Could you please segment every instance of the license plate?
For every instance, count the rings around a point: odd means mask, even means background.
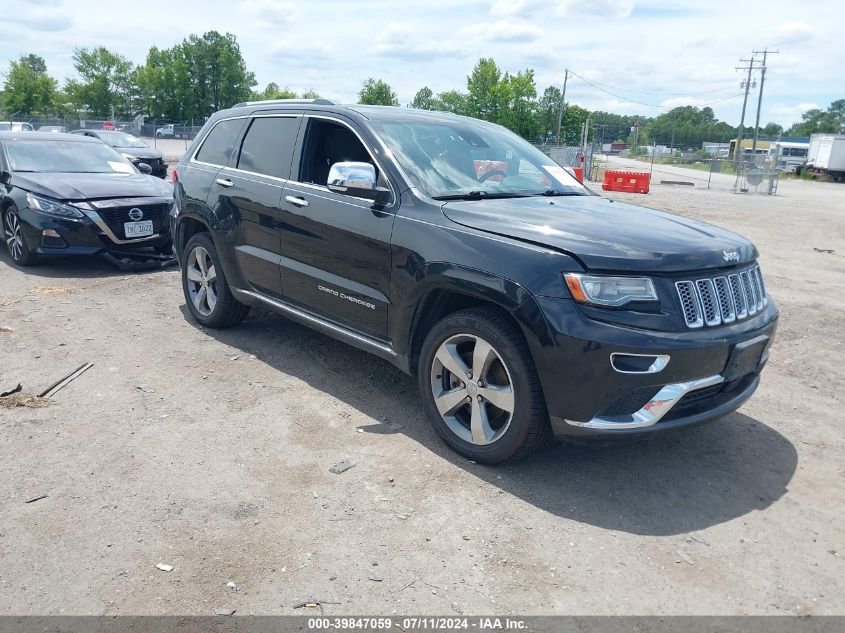
[[[153,223],[150,219],[145,221],[131,222],[124,223],[124,232],[127,239],[149,236],[153,235],[154,231],[153,227]]]
[[[736,345],[729,359],[724,372],[725,379],[729,381],[733,379],[741,377],[756,370],[761,360],[765,348],[768,341],[768,337],[764,335]]]

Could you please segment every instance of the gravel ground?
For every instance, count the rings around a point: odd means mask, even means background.
[[[778,196],[731,195],[728,191],[654,185],[651,195],[613,195],[710,221],[743,233],[757,244],[770,293],[782,308],[779,336],[758,394],[737,412],[712,423],[647,439],[605,444],[553,444],[526,461],[492,468],[473,464],[446,450],[423,417],[413,381],[388,364],[263,310],[254,310],[245,325],[228,331],[203,330],[187,317],[176,270],[126,275],[97,260],[60,260],[21,272],[0,248],[0,387],[38,391],[86,361],[95,366],[59,392],[49,407],[0,410],[0,614],[213,614],[216,608],[236,609],[238,614],[291,614],[295,603],[308,599],[327,600],[326,613],[703,614],[845,614],[845,443],[843,439],[843,340],[845,336],[845,186],[783,181]],[[346,458],[356,467],[336,476],[328,468]]]

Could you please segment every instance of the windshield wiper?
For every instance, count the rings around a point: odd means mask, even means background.
[[[576,196],[587,195],[577,191],[563,191],[550,188],[542,192],[532,195],[555,196]]]
[[[466,193],[437,196],[433,196],[433,199],[440,201],[457,200],[477,200],[481,199],[514,198],[526,197],[525,193],[503,192],[477,191],[471,191]]]

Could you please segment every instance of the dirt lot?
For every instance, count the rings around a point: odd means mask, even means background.
[[[0,249],[0,328],[0,371],[0,386],[39,391],[86,360],[95,366],[57,394],[51,407],[0,411],[0,614],[212,614],[216,608],[235,608],[238,614],[289,614],[302,599],[324,599],[327,613],[845,614],[845,454],[843,400],[845,316],[845,186],[784,181],[777,197],[731,195],[727,190],[654,186],[649,196],[618,196],[718,223],[750,237],[758,245],[769,291],[782,309],[778,340],[760,390],[740,411],[714,423],[644,440],[601,445],[551,445],[527,461],[493,468],[472,464],[444,448],[423,417],[413,381],[388,364],[262,310],[255,310],[243,326],[229,331],[202,330],[187,317],[176,270],[126,275],[99,261],[56,261],[21,273]],[[357,465],[339,476],[328,469],[345,458]]]

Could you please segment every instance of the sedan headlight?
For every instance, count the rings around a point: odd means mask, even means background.
[[[121,153],[121,155],[131,162],[134,162],[139,159],[135,156],[131,154],[127,153]]]
[[[654,301],[658,300],[657,294],[651,279],[646,277],[619,277],[573,273],[566,273],[565,278],[566,284],[575,300],[584,303],[615,307],[638,301]]]
[[[72,218],[76,219],[83,218],[84,214],[79,210],[69,205],[64,204],[54,200],[35,195],[27,192],[26,199],[29,207],[44,214],[67,219]]]

